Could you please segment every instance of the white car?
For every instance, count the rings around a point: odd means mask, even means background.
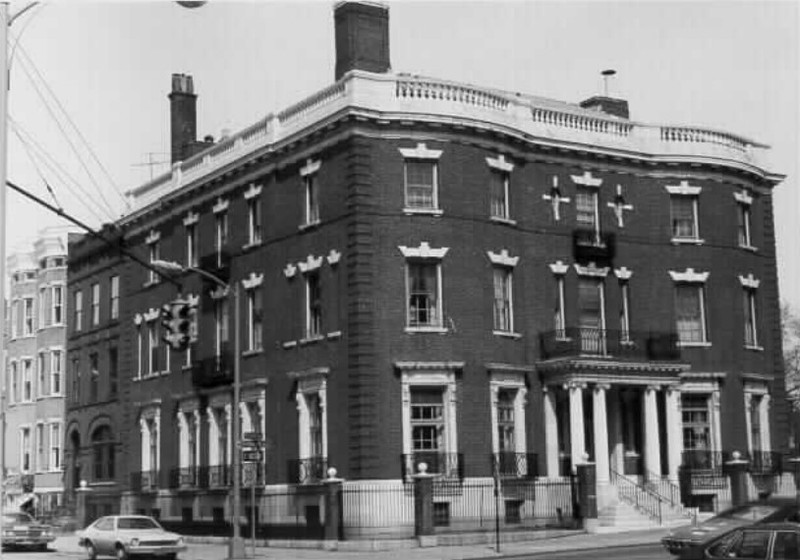
[[[158,522],[151,517],[135,515],[117,515],[99,518],[79,534],[79,545],[85,547],[90,559],[93,560],[99,556],[113,556],[120,560],[136,556],[149,556],[160,557],[170,560],[175,560],[178,553],[187,549],[182,535],[165,531]]]

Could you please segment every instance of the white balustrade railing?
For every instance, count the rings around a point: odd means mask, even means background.
[[[746,166],[767,171],[762,159],[767,147],[733,134],[693,127],[653,125],[583,110],[576,105],[533,98],[451,82],[404,75],[380,74],[352,71],[342,80],[310,96],[275,115],[270,115],[183,162],[175,165],[171,171],[129,192],[135,214],[167,193],[200,180],[221,166],[246,157],[262,148],[282,142],[342,110],[386,118],[405,120],[416,118],[457,120],[461,124],[521,133],[531,138],[609,150],[620,150],[654,156],[677,155],[726,161],[735,166]]]

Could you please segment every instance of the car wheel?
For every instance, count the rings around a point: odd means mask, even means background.
[[[115,553],[117,560],[127,560],[128,556],[128,555],[123,545],[119,544],[116,547]]]
[[[96,560],[97,556],[97,552],[95,547],[92,542],[87,542],[86,547],[87,553],[89,560]]]

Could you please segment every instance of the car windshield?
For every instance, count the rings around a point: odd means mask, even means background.
[[[3,524],[23,524],[32,523],[33,519],[27,514],[23,513],[12,513],[8,514],[3,514]]]
[[[777,511],[778,507],[769,505],[759,504],[750,504],[733,508],[719,514],[716,518],[731,519],[735,519],[747,521],[757,521],[761,520]]]
[[[160,525],[152,519],[144,517],[133,517],[127,518],[123,517],[118,519],[118,529],[161,529]]]

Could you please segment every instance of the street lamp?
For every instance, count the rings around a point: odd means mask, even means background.
[[[239,515],[241,507],[241,459],[239,446],[240,434],[240,420],[239,416],[241,380],[240,315],[240,292],[237,282],[227,283],[212,273],[196,267],[186,266],[173,261],[159,260],[152,260],[151,265],[167,272],[179,273],[189,271],[195,272],[215,283],[233,297],[234,315],[234,361],[232,437],[233,441],[232,447],[233,451],[232,464],[233,474],[232,485],[233,535],[229,542],[228,559],[237,559],[245,557],[245,549],[244,540],[241,534],[240,519]]]

